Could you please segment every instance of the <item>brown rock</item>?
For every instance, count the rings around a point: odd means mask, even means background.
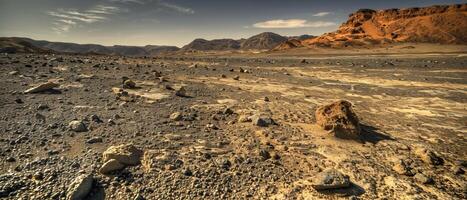
[[[333,169],[327,169],[316,176],[314,177],[312,187],[317,190],[337,189],[342,188],[346,188],[350,186],[350,181],[348,176],[343,174],[337,170]]]
[[[103,154],[103,161],[106,162],[112,159],[116,160],[122,164],[127,165],[136,165],[140,164],[140,159],[143,153],[144,152],[138,149],[133,145],[131,144],[125,144],[127,145],[112,146],[107,149]]]
[[[424,162],[428,164],[435,165],[442,165],[443,163],[443,159],[437,155],[438,154],[426,148],[420,147],[416,149],[414,153]]]
[[[119,161],[115,159],[111,159],[109,160],[103,164],[99,170],[99,172],[103,174],[107,174],[111,172],[125,168],[125,165],[119,162]]]
[[[339,101],[326,105],[319,106],[316,111],[315,114],[317,124],[323,128],[323,129],[332,131],[336,137],[347,139],[358,139],[361,131],[358,118],[355,112],[353,111],[351,103],[345,100],[339,100]]]

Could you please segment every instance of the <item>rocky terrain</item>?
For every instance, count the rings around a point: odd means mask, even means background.
[[[109,56],[42,54],[0,54],[0,63],[0,195],[2,199],[314,199],[467,199],[466,169],[467,63],[466,54],[420,54],[294,57],[191,57],[184,56],[144,58]]]
[[[392,9],[382,10],[361,9],[350,15],[348,20],[341,25],[337,31],[324,34],[316,38],[287,42],[276,47],[275,50],[286,50],[291,48],[315,46],[330,47],[363,46],[376,45],[399,42],[452,44],[466,44],[467,40],[467,4],[452,5],[434,6],[420,8]]]

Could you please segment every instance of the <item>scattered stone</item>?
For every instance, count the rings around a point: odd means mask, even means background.
[[[269,102],[270,101],[268,97],[267,96],[263,98],[265,99],[262,99],[266,102]]]
[[[20,104],[24,103],[22,99],[18,98],[16,98],[15,101],[16,103]]]
[[[461,166],[456,166],[458,165],[454,166],[451,168],[451,169],[454,174],[459,175],[463,174],[465,173],[464,168],[463,170]]]
[[[93,137],[91,138],[85,142],[91,144],[98,143],[102,143],[103,141],[104,140],[100,137]]]
[[[180,121],[182,118],[182,114],[179,112],[174,112],[176,113],[172,113],[170,116],[170,119],[176,121]]]
[[[191,170],[189,169],[185,169],[183,172],[184,175],[187,176],[192,176],[193,174]]]
[[[14,162],[17,160],[15,158],[11,157],[7,157],[6,160],[8,162]]]
[[[115,159],[111,159],[109,160],[103,164],[99,170],[100,173],[103,174],[107,174],[114,171],[120,170],[126,167],[125,166],[125,165],[119,162],[119,161]]]
[[[414,177],[416,181],[423,184],[427,184],[432,183],[433,179],[421,173],[417,173]]]
[[[316,176],[314,177],[312,187],[317,190],[337,189],[342,188],[346,188],[350,186],[350,181],[348,176],[343,174],[337,170],[335,169],[327,169]]]
[[[225,111],[224,109],[223,114],[229,115],[234,114],[234,111],[230,108],[225,108]]]
[[[40,104],[37,108],[39,110],[44,110],[49,109],[49,106],[44,104]]]
[[[181,86],[178,90],[177,88],[175,95],[181,97],[187,97],[186,90],[184,86]]]
[[[269,125],[273,125],[275,124],[274,120],[270,117],[265,115],[259,114],[252,116],[251,119],[254,125],[262,127],[268,127]]]
[[[67,190],[66,199],[69,200],[80,200],[85,198],[89,193],[91,191],[94,178],[91,174],[84,174],[75,178],[71,184],[69,186]]]
[[[270,159],[271,157],[270,153],[268,153],[270,152],[264,149],[261,149],[259,152],[259,154],[262,158],[264,160]]]
[[[238,122],[241,123],[251,122],[252,121],[250,117],[246,115],[240,115],[238,119]]]
[[[99,118],[100,117],[96,115],[92,115],[90,116],[91,120],[92,121],[98,123],[102,123],[103,121]]]
[[[179,160],[177,155],[174,153],[166,151],[154,150],[146,150],[143,157],[142,162],[143,169],[148,172],[150,172],[156,169],[167,169],[171,170],[179,168],[183,165],[183,161]]]
[[[20,72],[16,71],[12,71],[7,74],[11,75],[16,75]]]
[[[87,131],[87,127],[86,126],[82,121],[78,120],[73,120],[75,121],[71,121],[68,126],[70,130],[74,131],[75,132],[83,132]]]
[[[123,84],[123,88],[126,88],[131,89],[136,88],[136,83],[133,81],[129,79],[128,79],[124,81]]]
[[[315,114],[317,124],[323,128],[324,130],[328,130],[334,133],[334,136],[341,138],[348,139],[359,139],[360,134],[361,130],[358,117],[352,108],[352,104],[348,101],[344,100],[340,100],[330,104],[319,106],[316,111]]]
[[[239,80],[241,78],[237,75],[233,77],[233,80]]]
[[[144,152],[140,150],[133,145],[131,144],[124,144],[126,145],[113,146],[109,147],[104,153],[103,151],[103,161],[106,162],[111,159],[115,159],[116,160],[122,164],[127,165],[136,165],[140,164],[140,159],[143,153]]]
[[[398,173],[398,174],[403,175],[411,176],[414,174],[411,171],[411,169],[402,159],[398,159],[392,169]]]
[[[43,83],[35,86],[23,92],[26,94],[34,93],[38,93],[53,89],[54,88],[59,86],[59,84],[54,82],[48,81],[50,82]]]
[[[428,164],[435,165],[442,165],[444,162],[442,158],[440,157],[434,152],[428,149],[421,147],[420,147],[415,150],[415,155],[416,155],[424,162]]]

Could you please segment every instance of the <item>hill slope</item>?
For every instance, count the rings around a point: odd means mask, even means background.
[[[340,26],[337,31],[325,34],[320,37],[302,40],[300,42],[294,41],[294,45],[282,43],[280,47],[275,48],[281,50],[304,46],[322,46],[337,47],[353,45],[363,45],[380,44],[398,42],[439,43],[444,44],[467,44],[467,4],[460,4],[456,5],[434,6],[420,8],[392,9],[375,11],[370,9],[361,9],[350,15],[348,20]]]

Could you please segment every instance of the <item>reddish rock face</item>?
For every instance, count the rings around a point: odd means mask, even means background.
[[[306,39],[301,41],[298,47],[309,46],[341,47],[346,46],[376,45],[399,42],[428,43],[455,44],[467,44],[467,4],[460,4],[456,5],[435,6],[420,8],[394,9],[382,10],[361,9],[350,15],[348,20],[340,26],[338,30],[323,35],[316,38]],[[289,45],[282,43],[280,50],[291,48],[296,48],[295,45]]]

